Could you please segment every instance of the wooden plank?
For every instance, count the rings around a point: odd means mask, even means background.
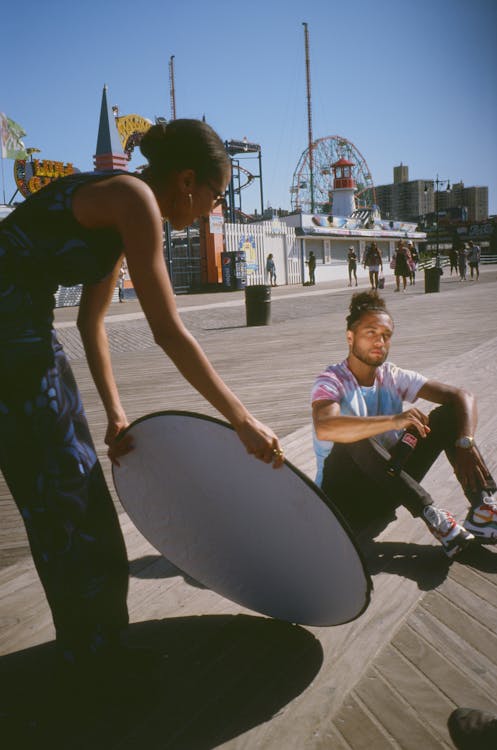
[[[495,710],[497,706],[495,699],[483,690],[462,671],[453,665],[450,653],[441,653],[433,647],[430,642],[418,636],[413,629],[406,625],[401,628],[393,640],[393,645],[409,660],[432,682],[457,706],[471,706],[475,705],[485,710]],[[460,648],[464,648],[465,642],[461,639]]]
[[[450,746],[450,740],[447,729],[447,719],[455,706],[434,683],[429,680],[413,663],[404,658],[400,652],[393,646],[387,645],[375,660],[374,667],[395,692],[399,694],[402,698],[419,717],[419,721],[426,724],[433,733]]]
[[[446,599],[435,593],[430,593],[423,600],[421,606],[449,627],[465,642],[469,643],[483,654],[495,665],[497,665],[497,635],[492,631],[479,623],[477,619],[477,612],[472,616],[465,613]]]
[[[367,708],[354,691],[346,698],[341,708],[333,719],[334,724],[353,750],[386,750],[399,747],[398,743],[390,737],[381,724]]]
[[[370,668],[354,690],[354,695],[358,695],[368,709],[396,741],[403,750],[418,750],[422,748],[426,750],[440,750],[444,745],[439,736],[430,731],[425,722],[401,698],[383,678],[375,668]]]
[[[497,602],[497,551],[488,546],[482,546],[474,549],[474,555],[470,556],[465,556],[464,561],[467,564],[461,564],[456,560],[451,567],[450,577],[488,602]]]
[[[475,649],[466,641],[462,642],[459,636],[450,628],[445,625],[427,611],[421,607],[417,607],[415,611],[410,614],[406,624],[422,639],[428,642],[440,653],[449,653],[451,662],[463,672],[467,679],[473,681],[483,690],[491,694],[497,695],[497,670],[492,662],[483,654]]]
[[[477,618],[479,623],[485,626],[490,630],[495,632],[497,629],[497,591],[495,586],[488,585],[483,596],[474,593],[472,589],[467,586],[461,584],[449,575],[439,588],[438,592],[461,610],[469,615]],[[465,581],[471,581],[469,574]]]

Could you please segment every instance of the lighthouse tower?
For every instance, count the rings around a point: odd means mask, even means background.
[[[332,164],[333,175],[334,175],[332,195],[333,195],[332,204],[332,212],[334,216],[342,216],[346,217],[351,216],[356,207],[354,196],[356,189],[356,183],[352,173],[352,168],[354,167],[354,163],[343,158]]]
[[[113,113],[109,108],[107,98],[108,87],[105,85],[103,90],[96,153],[94,157],[95,168],[97,171],[127,170],[128,164],[128,160],[123,150],[117,129]]]

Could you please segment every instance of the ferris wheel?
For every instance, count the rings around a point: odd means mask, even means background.
[[[291,205],[293,210],[299,210],[305,213],[331,213],[332,205],[333,172],[331,166],[340,159],[344,158],[353,163],[352,173],[357,185],[357,191],[355,195],[357,208],[371,207],[376,201],[375,190],[370,171],[365,159],[357,148],[352,143],[342,136],[334,135],[321,138],[312,143],[312,179],[314,206],[312,211],[310,147],[306,149],[301,155],[294,172],[291,190]]]

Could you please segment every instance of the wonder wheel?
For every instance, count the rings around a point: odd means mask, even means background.
[[[355,145],[342,136],[334,135],[317,139],[312,145],[312,171],[310,155],[311,149],[307,148],[301,155],[294,172],[291,190],[291,204],[293,210],[299,210],[305,213],[332,213],[333,172],[331,166],[340,159],[344,158],[353,163],[352,173],[357,185],[357,191],[355,195],[357,208],[370,207],[376,203],[375,190],[371,174],[365,159]],[[312,173],[312,192],[311,189],[311,171]]]

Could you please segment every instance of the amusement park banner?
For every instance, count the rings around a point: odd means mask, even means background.
[[[18,189],[21,194],[26,197],[42,188],[45,185],[59,178],[79,171],[70,163],[65,163],[57,161],[33,159],[32,160],[20,159],[16,159],[14,166],[14,178]]]
[[[123,149],[130,160],[134,149],[139,143],[143,135],[152,125],[151,121],[137,114],[130,114],[116,117],[116,125]]]

